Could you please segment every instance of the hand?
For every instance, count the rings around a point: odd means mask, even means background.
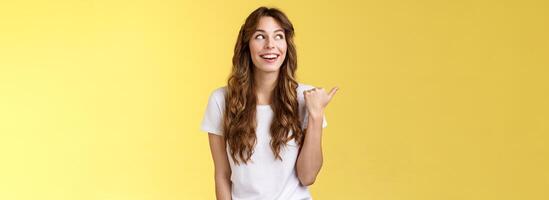
[[[333,87],[329,93],[328,93],[322,88],[314,88],[303,92],[306,105],[309,115],[313,117],[321,117],[323,116],[323,112],[325,108],[331,100],[339,88],[335,87],[334,88]]]

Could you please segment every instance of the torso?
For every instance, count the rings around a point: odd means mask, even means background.
[[[256,131],[256,142],[251,160],[246,164],[236,165],[229,154],[228,148],[227,153],[231,169],[232,193],[233,200],[254,199],[274,199],[278,200],[307,199],[312,199],[307,187],[300,184],[296,174],[295,167],[296,162],[299,151],[299,148],[295,140],[290,140],[285,147],[282,148],[280,154],[282,161],[275,158],[270,146],[271,135],[270,134],[270,127],[274,114],[272,109],[268,104],[256,105],[256,118],[257,122]],[[302,122],[306,116],[303,95],[303,91],[312,88],[312,86],[299,84],[297,91],[300,115]]]

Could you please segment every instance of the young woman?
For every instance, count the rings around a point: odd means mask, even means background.
[[[232,71],[227,86],[216,89],[211,94],[201,126],[202,130],[209,133],[210,146],[215,168],[215,185],[217,199],[255,199],[299,200],[312,199],[307,187],[314,183],[323,163],[321,144],[322,128],[327,126],[324,114],[324,110],[338,89],[334,87],[328,94],[323,88],[317,88],[297,82],[295,74],[297,67],[296,49],[293,41],[294,29],[292,24],[283,12],[274,8],[260,7],[250,14],[240,30],[234,51]]]

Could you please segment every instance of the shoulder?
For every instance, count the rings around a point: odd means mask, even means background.
[[[224,109],[226,92],[226,86],[222,86],[224,87],[219,87],[211,91],[208,102],[210,103],[207,103],[211,106],[217,107],[217,109],[222,110]]]
[[[210,98],[215,99],[217,101],[223,101],[225,97],[226,93],[226,86],[221,86],[223,87],[219,87],[213,90],[210,95]]]

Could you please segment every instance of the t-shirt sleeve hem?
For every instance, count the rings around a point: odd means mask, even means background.
[[[223,136],[223,132],[220,130],[213,128],[209,126],[201,126],[201,130],[207,133],[211,133],[216,135]]]

